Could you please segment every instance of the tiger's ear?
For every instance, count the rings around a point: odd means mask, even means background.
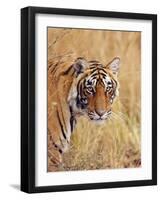
[[[120,67],[120,58],[119,57],[115,57],[110,63],[108,63],[106,67],[110,69],[113,73],[113,74],[117,75],[118,72]]]
[[[77,76],[85,71],[86,67],[87,69],[89,65],[87,60],[81,57],[80,57],[76,59],[73,65],[74,68],[76,72]]]

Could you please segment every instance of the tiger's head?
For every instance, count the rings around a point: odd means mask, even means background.
[[[75,114],[85,114],[92,120],[99,120],[99,121],[108,119],[112,111],[112,107],[114,100],[118,94],[119,84],[117,78],[120,62],[120,58],[116,57],[110,62],[104,66],[98,61],[88,61],[83,58],[77,58],[73,65],[74,71],[74,79],[69,93],[68,100],[70,106]]]

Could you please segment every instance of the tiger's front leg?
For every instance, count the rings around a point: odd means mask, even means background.
[[[60,140],[56,142],[55,141],[52,136],[49,136],[48,141],[48,171],[58,171],[63,170],[63,155],[66,150],[67,148],[68,150],[69,142],[65,141],[64,140],[64,144],[61,144]]]
[[[66,131],[65,129],[60,122],[58,118],[55,118],[54,122],[54,124],[52,119],[51,124],[49,119],[48,123],[48,171],[58,171],[63,169],[63,162],[62,164],[63,158],[63,153],[66,152],[69,146],[69,142],[70,138],[67,137]]]
[[[53,142],[52,136],[49,136],[48,143],[48,169],[49,173],[51,171],[58,171],[62,169],[63,167],[62,161],[63,153],[60,147],[58,147],[58,145]]]

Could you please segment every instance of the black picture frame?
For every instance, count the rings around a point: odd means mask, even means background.
[[[151,14],[128,13],[103,11],[89,10],[64,9],[58,8],[31,7],[21,8],[21,190],[28,193],[49,192],[75,190],[95,189],[108,188],[125,187],[138,186],[157,185],[157,15]],[[35,119],[35,54],[35,14],[56,14],[63,15],[82,16],[114,18],[129,19],[148,20],[152,20],[152,179],[148,180],[127,181],[115,182],[110,182],[81,184],[71,185],[49,186],[45,186],[39,187],[35,186]]]

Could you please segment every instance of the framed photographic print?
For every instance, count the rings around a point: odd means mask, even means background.
[[[34,7],[21,8],[21,190],[28,193],[92,189],[138,186],[157,185],[157,16],[153,14],[142,14],[86,10]]]

